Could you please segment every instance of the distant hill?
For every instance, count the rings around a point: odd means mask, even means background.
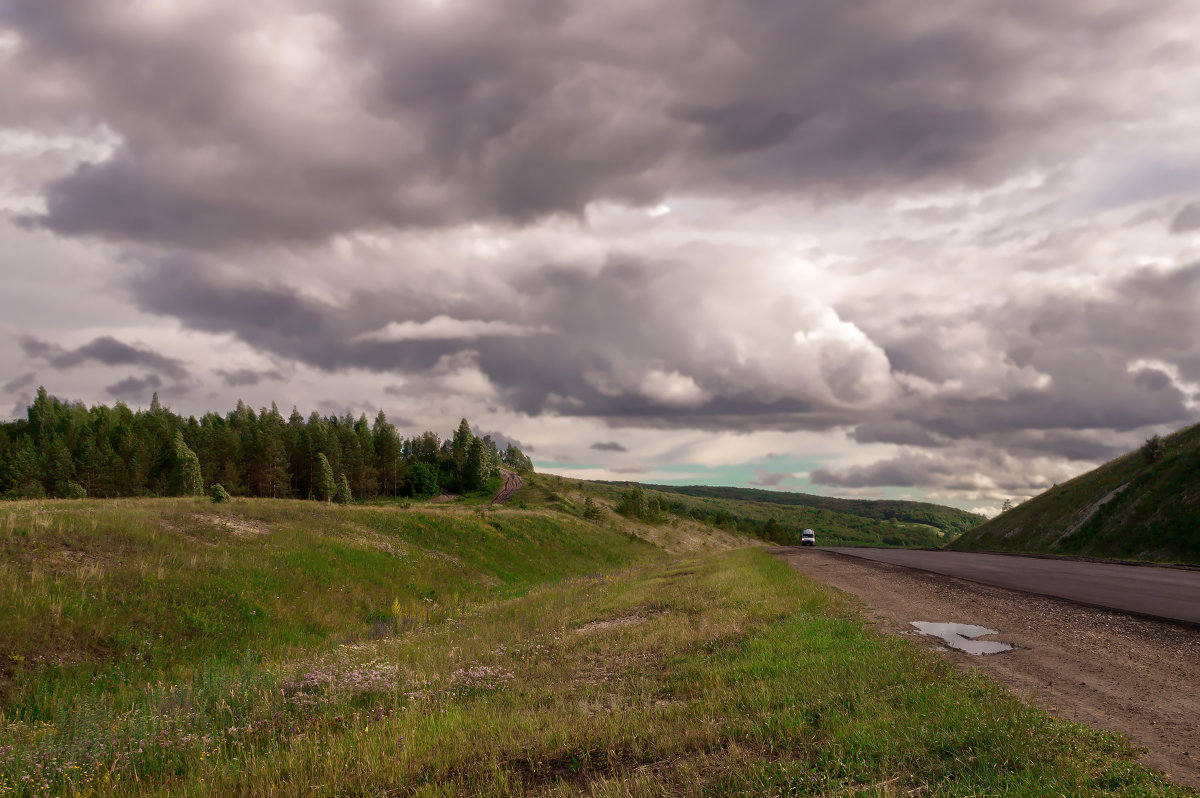
[[[899,500],[869,500],[836,498],[795,492],[715,486],[683,486],[647,485],[655,490],[701,497],[723,498],[789,506],[800,506],[818,508],[843,514],[894,522],[925,524],[955,535],[979,525],[986,520],[983,516],[958,509],[931,503]]]
[[[728,487],[648,485],[640,486],[659,498],[666,512],[782,543],[799,543],[799,533],[807,528],[816,530],[819,544],[921,547],[939,547],[986,520],[983,516],[940,505],[910,501],[841,499],[790,492]],[[589,484],[613,499],[638,483],[594,482]]]
[[[1200,563],[1200,425],[1195,425],[1142,447],[1025,502],[959,537],[949,548],[965,550],[1029,552],[1145,560]]]

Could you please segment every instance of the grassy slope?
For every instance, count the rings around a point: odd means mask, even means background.
[[[773,491],[760,489],[705,486],[654,486],[656,490],[699,497],[721,498],[784,506],[818,508],[842,515],[930,526],[954,535],[977,525],[983,520],[982,516],[955,508],[924,502],[897,500],[872,500],[836,498],[788,491]]]
[[[601,529],[545,513],[431,508],[421,511],[346,508],[299,501],[240,500],[230,505],[214,505],[204,500],[161,499],[0,504],[0,650],[0,706],[32,718],[53,714],[83,683],[183,678],[196,668],[229,665],[249,656],[272,655],[375,634],[396,612],[425,615],[450,613],[454,608],[558,577],[612,567],[653,553],[654,547],[611,529]]]
[[[1163,457],[1150,466],[1140,452],[1132,452],[1027,501],[957,539],[952,548],[967,550],[1021,551],[1163,561],[1200,562],[1200,424],[1163,438]]]
[[[602,517],[598,523],[639,537],[668,552],[690,552],[763,544],[762,540],[742,533],[732,526],[717,526],[692,519],[668,514],[657,523],[627,518],[614,511],[621,492],[604,483],[573,480],[553,475],[539,474],[526,479],[524,487],[513,496],[512,507],[548,511],[582,519],[586,498],[592,498],[602,510]]]
[[[939,547],[969,528],[983,521],[983,517],[953,508],[925,503],[887,500],[875,501],[838,499],[791,492],[722,487],[645,485],[649,495],[658,494],[678,514],[696,514],[710,519],[726,529],[740,529],[749,533],[772,518],[798,540],[800,531],[810,528],[816,531],[821,545]],[[622,493],[636,483],[587,482],[565,479],[559,483],[574,486],[576,491],[589,494],[614,506]]]
[[[1129,761],[1133,751],[1119,738],[1049,717],[978,677],[961,674],[907,639],[878,637],[839,597],[756,548],[669,557],[628,534],[616,518],[592,526],[546,511],[338,508],[295,502],[245,501],[221,508],[181,499],[107,503],[65,502],[0,506],[3,563],[0,611],[7,620],[32,615],[50,627],[49,643],[22,625],[0,627],[17,673],[0,717],[0,796],[52,793],[83,795],[564,795],[759,794],[836,795],[1187,795]],[[111,632],[105,645],[89,645],[89,629],[97,624]]]

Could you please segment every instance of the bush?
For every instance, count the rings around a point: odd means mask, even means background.
[[[435,473],[426,463],[416,462],[409,468],[407,479],[412,495],[418,498],[425,498],[437,495],[441,491]]]
[[[604,513],[602,509],[591,497],[586,497],[585,502],[584,509],[582,514],[584,519],[595,521],[603,519]]]
[[[617,508],[617,512],[630,518],[644,518],[647,514],[648,506],[645,493],[639,486],[622,493]]]
[[[211,500],[215,503],[225,503],[231,501],[232,498],[225,488],[219,483],[214,483],[210,488],[209,493]]]
[[[623,492],[616,507],[617,512],[627,517],[637,519],[651,523],[661,523],[665,518],[665,507],[660,496],[654,494],[648,495],[640,486],[636,486],[630,490]]]
[[[1145,461],[1147,465],[1152,465],[1157,462],[1162,458],[1164,448],[1162,438],[1157,434],[1146,440],[1141,450]]]
[[[87,490],[79,483],[70,479],[67,483],[64,493],[64,498],[73,499],[82,499],[87,497]]]

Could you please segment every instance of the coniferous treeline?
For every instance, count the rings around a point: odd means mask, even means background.
[[[465,418],[447,441],[430,431],[404,439],[381,410],[371,424],[365,415],[321,416],[314,411],[306,418],[295,409],[285,419],[274,404],[257,412],[239,401],[236,409],[223,416],[216,413],[184,418],[161,405],[156,394],[148,410],[133,411],[120,402],[114,407],[64,403],[40,389],[24,420],[0,424],[0,497],[11,498],[193,495],[217,483],[234,495],[331,499],[324,469],[330,470],[336,493],[345,485],[354,499],[387,496],[433,496],[442,491],[465,492],[482,489],[498,479],[501,466],[520,472],[532,472],[532,461],[512,443],[502,452],[489,436],[476,437]]]

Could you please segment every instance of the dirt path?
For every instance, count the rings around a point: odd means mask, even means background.
[[[504,483],[503,487],[490,502],[492,504],[500,504],[508,501],[523,485],[523,479],[517,474],[511,471],[505,469],[501,469],[501,473],[504,479]]]
[[[1176,782],[1200,789],[1200,686],[1195,673],[1200,660],[1200,629],[1077,605],[1060,599],[1030,595],[883,563],[855,559],[821,551],[786,548],[772,550],[802,573],[859,597],[868,607],[867,615],[885,633],[912,632],[911,620],[980,624],[1001,631],[992,638],[1016,645],[1015,651],[981,658],[949,650],[943,655],[965,669],[976,668],[1024,698],[1064,718],[1125,734],[1148,751],[1141,762],[1169,774]],[[939,639],[916,637],[936,648]]]

